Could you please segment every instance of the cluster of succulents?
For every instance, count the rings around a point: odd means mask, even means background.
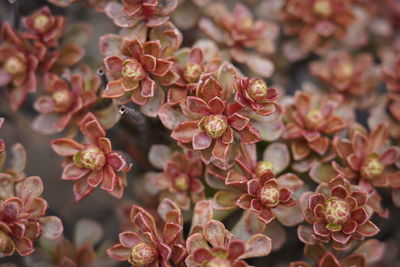
[[[392,228],[400,202],[400,3],[394,0],[377,1],[357,0],[94,0],[48,0],[48,4],[22,16],[18,0],[10,1],[5,7],[10,10],[14,22],[2,21],[0,36],[0,134],[12,118],[33,117],[30,127],[39,134],[50,136],[49,146],[54,154],[63,157],[59,180],[73,181],[71,196],[77,206],[86,201],[98,186],[116,199],[113,215],[121,220],[121,225],[113,225],[114,242],[102,241],[102,225],[86,219],[77,221],[74,238],[64,237],[62,219],[45,215],[49,204],[42,196],[44,179],[24,174],[28,156],[21,144],[8,147],[6,134],[0,141],[0,257],[10,256],[17,252],[28,266],[115,266],[121,262],[127,266],[231,267],[262,266],[290,266],[294,267],[397,266],[400,262],[395,249],[400,249],[399,232]],[[110,26],[103,29],[91,20],[71,23],[74,12],[61,15],[75,7],[86,7],[83,12]],[[286,259],[280,253],[293,247],[294,243],[303,248],[302,252]],[[12,151],[14,159],[5,161],[8,150]],[[89,44],[94,40],[98,46],[95,53]]]

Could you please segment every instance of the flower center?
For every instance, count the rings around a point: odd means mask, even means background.
[[[261,201],[263,204],[264,205],[268,207],[272,207],[276,206],[279,202],[279,190],[275,187],[270,186],[266,185],[268,186],[264,186],[261,191]]]
[[[268,88],[266,84],[263,80],[259,79],[258,79],[250,81],[248,92],[251,98],[255,101],[259,103],[261,103],[265,101],[266,99]]]
[[[221,137],[225,132],[228,126],[226,118],[222,115],[216,114],[218,115],[211,115],[204,118],[201,123],[203,126],[204,131],[206,132],[208,136],[215,139]]]
[[[257,163],[255,171],[255,174],[259,177],[266,173],[267,172],[272,172],[273,170],[273,164],[271,162],[265,161],[261,161]]]
[[[53,93],[52,97],[57,108],[59,112],[63,112],[67,110],[68,110],[72,103],[72,97],[69,91],[67,90],[58,90]]]
[[[324,17],[327,17],[331,15],[332,13],[332,8],[331,4],[329,0],[316,0],[313,7],[315,13]]]
[[[190,62],[185,66],[183,73],[183,75],[184,79],[189,83],[193,83],[197,82],[204,69],[203,68],[202,66],[196,63]]]
[[[139,81],[145,78],[145,73],[140,63],[137,61],[133,59],[128,59],[123,62],[123,65],[122,74],[124,78],[135,81]]]
[[[34,19],[33,24],[33,28],[39,32],[47,32],[51,27],[51,22],[48,16],[47,16],[43,14],[38,14]]]
[[[231,262],[228,259],[214,258],[206,264],[205,263],[205,267],[230,267],[232,266]]]
[[[346,222],[348,220],[350,213],[349,205],[346,201],[335,198],[337,197],[333,197],[326,201],[325,206],[325,217],[329,224],[334,225],[342,224]]]
[[[157,252],[153,247],[146,243],[142,242],[139,243],[132,247],[130,257],[130,263],[134,266],[140,266],[147,265],[155,261],[157,256]]]
[[[10,57],[6,62],[4,67],[7,72],[13,75],[17,75],[25,72],[26,68],[26,66],[24,62],[20,59],[16,57]]]
[[[311,109],[306,115],[306,120],[308,127],[313,128],[317,127],[317,126],[323,122],[324,118],[322,113],[321,110],[317,109]]]
[[[348,60],[344,60],[337,68],[335,71],[335,75],[338,79],[342,80],[346,80],[350,79],[353,75],[354,72],[352,63]]]
[[[102,169],[106,162],[106,159],[104,153],[95,145],[88,145],[87,147],[80,151],[75,154],[73,159],[76,166],[86,168],[94,171],[98,171]]]
[[[379,157],[377,155],[373,154],[373,155],[368,156],[364,161],[362,165],[361,170],[362,177],[369,179],[373,179],[378,177],[383,173],[384,169],[384,165],[379,161]]]
[[[175,178],[174,183],[175,187],[180,191],[186,191],[189,187],[189,178],[187,174],[183,173],[181,173]]]

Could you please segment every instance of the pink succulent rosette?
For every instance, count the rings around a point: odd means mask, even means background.
[[[187,106],[188,110],[196,115],[197,119],[185,121],[177,126],[172,132],[171,137],[180,142],[187,144],[192,144],[193,149],[201,151],[203,158],[208,159],[212,157],[221,161],[225,162],[231,146],[235,138],[236,133],[239,137],[240,142],[247,144],[252,144],[261,140],[258,130],[250,124],[250,119],[238,113],[229,114],[228,103],[219,97],[217,92],[219,87],[217,82],[210,88],[214,91],[204,91],[207,95],[203,97],[195,96],[187,96]]]
[[[280,106],[275,100],[280,96],[277,90],[273,88],[269,88],[265,82],[261,79],[257,78],[253,78],[241,77],[235,76],[235,90],[236,88],[235,102],[242,108],[247,106],[249,107],[258,114],[264,116],[268,116],[272,114],[276,111],[282,112]]]
[[[190,152],[182,153],[184,152],[174,152],[165,163],[164,172],[156,174],[151,178],[151,182],[161,191],[160,195],[160,199],[168,198],[175,202],[181,209],[186,210],[190,209],[190,204],[205,199],[204,186],[201,180],[203,173],[203,164],[198,156]],[[154,151],[153,153],[158,153]]]
[[[376,97],[375,89],[378,84],[378,79],[377,70],[374,64],[372,55],[367,53],[359,54],[353,57],[350,53],[342,50],[329,52],[325,59],[313,62],[310,65],[311,74],[323,81],[331,90],[344,96],[346,100],[351,101],[353,104],[356,97],[357,102],[360,107],[370,106],[375,101]]]
[[[302,226],[299,227],[298,232],[300,240],[305,243],[315,244],[315,240],[326,243],[330,241],[333,248],[339,250],[345,250],[350,246],[353,240],[362,240],[366,237],[370,237],[375,235],[379,232],[379,228],[370,220],[370,215],[367,211],[370,209],[367,205],[368,199],[368,194],[360,188],[350,184],[344,177],[336,177],[328,183],[323,183],[319,185],[314,193],[305,193],[302,198],[304,208],[303,212],[305,220],[313,226],[312,230]]]
[[[313,102],[313,100],[310,94],[298,91],[295,94],[294,105],[286,110],[287,122],[285,131],[282,138],[290,140],[291,151],[295,161],[305,159],[313,152],[317,153],[317,155],[324,156],[330,147],[331,143],[330,136],[345,128],[347,123],[339,116],[335,115],[335,111],[339,104],[335,101],[329,98],[321,99],[319,104]]]
[[[186,242],[186,246],[189,254],[185,261],[185,262],[188,267],[209,266],[222,266],[245,267],[249,266],[244,259],[255,257],[260,257],[268,255],[271,250],[271,239],[265,235],[261,234],[255,234],[245,242],[245,241],[239,239],[235,239],[231,232],[226,230],[224,224],[215,220],[210,220],[204,227],[202,231],[193,234],[189,236]]]
[[[146,27],[152,28],[153,27],[158,27],[165,23],[169,20],[169,15],[174,11],[178,4],[178,0],[169,0],[165,1],[153,0],[122,0],[122,3],[112,2],[108,3],[105,8],[105,12],[108,17],[113,20],[114,24],[120,27],[126,28],[127,27],[136,27],[144,23]]]
[[[5,42],[0,45],[0,86],[7,86],[7,95],[10,105],[13,110],[18,110],[25,100],[28,93],[36,92],[37,86],[36,70],[38,66],[38,60],[24,38],[6,22],[2,25],[0,37]]]
[[[52,216],[45,216],[48,205],[46,201],[41,197],[43,190],[43,185],[40,177],[34,176],[24,178],[20,181],[15,183],[10,177],[1,173],[3,189],[0,204],[0,243],[1,257],[12,255],[16,250],[22,257],[34,253],[34,242],[42,236],[50,239],[54,239],[61,235],[63,228],[61,221],[58,217]],[[7,190],[8,194],[4,194]]]
[[[145,105],[149,100],[155,96],[156,92],[156,81],[165,86],[173,84],[179,77],[172,69],[173,61],[163,58],[162,53],[163,53],[160,41],[148,41],[143,43],[136,39],[124,43],[121,51],[124,57],[116,56],[109,56],[104,59],[104,63],[109,74],[112,79],[108,84],[102,96],[106,98],[126,98],[128,94],[131,101],[139,105]]]
[[[123,190],[126,185],[126,172],[130,171],[130,167],[120,153],[113,151],[110,140],[106,137],[106,131],[92,113],[88,113],[81,121],[80,129],[84,136],[88,138],[88,142],[81,144],[69,138],[61,138],[53,140],[51,144],[54,151],[58,154],[65,157],[64,168],[62,176],[62,180],[70,180],[75,181],[73,188],[76,201],[79,201],[90,194],[97,186],[101,185],[101,188],[117,198],[121,198],[123,194]]]
[[[164,226],[160,229],[156,223],[155,219],[149,212],[138,206],[134,205],[131,210],[130,217],[133,231],[126,231],[119,234],[119,238],[120,242],[107,250],[108,255],[112,258],[119,261],[129,262],[133,266],[170,266],[179,265],[184,259],[186,255],[186,250],[183,241],[182,231],[183,229],[183,221],[181,213],[178,207],[171,201],[166,199],[160,204],[159,211],[163,216]]]
[[[298,41],[302,50],[307,53],[316,49],[316,52],[321,53],[325,51],[332,46],[334,40],[341,40],[344,38],[349,26],[354,20],[354,16],[352,6],[353,0],[348,1],[334,0],[314,0],[310,1],[294,0],[290,0],[285,2],[281,12],[282,19],[284,22],[284,33],[287,35],[298,35]]]
[[[22,22],[24,26],[29,32],[24,32],[23,36],[29,39],[38,41],[44,44],[49,47],[58,46],[58,41],[63,34],[66,27],[66,22],[64,16],[54,16],[48,6],[44,6],[43,8],[37,10],[29,16],[22,19]]]
[[[250,10],[244,5],[239,3],[234,6],[233,12],[228,11],[225,5],[218,3],[212,3],[208,8],[211,18],[202,18],[199,22],[199,27],[205,34],[218,43],[228,47],[230,55],[234,60],[242,64],[246,64],[249,69],[262,76],[267,77],[271,75],[274,69],[273,62],[264,56],[275,52],[275,43],[279,33],[279,27],[274,23],[259,19],[256,20]]]
[[[97,100],[96,90],[90,90],[93,89],[97,89],[99,88],[85,88],[84,83],[83,76],[79,74],[72,75],[68,82],[57,75],[52,73],[47,73],[44,77],[44,86],[48,94],[42,95],[35,101],[34,106],[35,110],[41,114],[34,121],[33,126],[36,130],[42,133],[51,133],[63,131],[73,120],[78,124],[82,118],[84,112],[90,108]]]

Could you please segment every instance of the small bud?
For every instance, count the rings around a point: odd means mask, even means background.
[[[147,265],[155,261],[157,256],[157,251],[153,247],[148,244],[144,242],[140,242],[133,246],[131,250],[130,259],[130,263],[134,266],[142,266]]]
[[[342,81],[344,81],[348,80],[353,76],[354,72],[353,66],[351,61],[349,60],[342,60],[342,61],[339,65],[334,71],[334,76],[335,74],[336,78]]]
[[[76,166],[86,168],[94,171],[98,171],[102,169],[106,162],[105,156],[103,152],[95,145],[87,145],[84,149],[80,151],[75,154],[73,159]]]
[[[33,19],[33,27],[37,32],[44,33],[50,30],[52,26],[52,22],[48,16],[44,14],[37,14]]]
[[[17,57],[13,56],[9,58],[8,58],[4,66],[5,71],[13,75],[16,75],[24,73],[26,70],[26,65],[24,61]]]
[[[306,115],[306,123],[309,128],[313,129],[319,126],[324,120],[323,114],[322,114],[321,110],[317,109],[311,109]]]
[[[225,132],[228,126],[226,117],[222,115],[217,114],[215,115],[211,115],[204,118],[203,118],[199,124],[202,129],[206,132],[208,136],[215,139],[221,137]]]
[[[57,112],[64,112],[68,110],[71,106],[72,102],[72,98],[71,93],[67,90],[56,90],[52,95],[53,100],[55,104]]]
[[[361,170],[362,177],[369,179],[373,179],[378,177],[383,173],[384,169],[384,165],[379,161],[379,157],[377,155],[373,154],[365,158],[362,165]]]
[[[341,225],[347,221],[350,215],[350,209],[348,203],[344,200],[338,199],[335,197],[333,197],[326,201],[325,206],[325,217],[329,224],[334,228],[335,225]]]
[[[232,267],[232,266],[231,262],[227,259],[217,258],[215,258],[209,261],[209,262],[205,264],[205,267]]]
[[[177,190],[181,191],[185,191],[188,190],[189,186],[189,176],[183,172],[176,177],[174,177],[174,186]]]
[[[145,78],[145,73],[140,63],[137,61],[133,59],[128,59],[124,61],[123,64],[122,74],[124,78],[133,81],[139,81]]]
[[[273,172],[273,164],[271,162],[265,161],[261,161],[256,164],[255,174],[259,177],[260,177],[267,172]]]
[[[262,188],[260,197],[262,204],[268,207],[272,207],[276,206],[279,202],[279,189],[275,187],[270,185],[267,185]]]
[[[202,66],[196,63],[190,62],[185,66],[183,73],[183,76],[185,80],[189,83],[194,83],[198,81],[200,77],[204,70]]]
[[[267,94],[268,88],[265,82],[261,79],[252,79],[249,84],[248,89],[248,93],[251,98],[256,102],[258,103],[262,103],[266,101]]]
[[[321,16],[325,17],[329,17],[332,13],[332,7],[330,1],[331,0],[317,0],[316,2],[315,0],[314,6],[313,8],[315,13]]]

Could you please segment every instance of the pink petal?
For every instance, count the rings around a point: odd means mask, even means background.
[[[62,179],[65,180],[76,180],[80,179],[90,172],[90,170],[88,169],[78,167],[73,163],[68,163],[64,168],[62,175]]]

